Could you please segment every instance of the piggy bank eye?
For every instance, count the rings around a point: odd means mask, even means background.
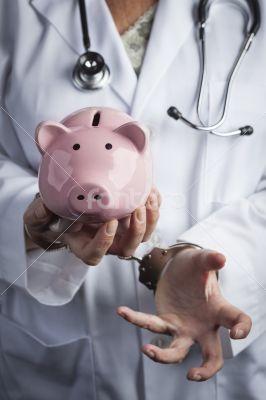
[[[106,149],[108,150],[112,149],[112,144],[111,143],[107,143],[105,146]]]
[[[77,144],[77,143],[73,145],[73,149],[75,150],[79,150],[80,148],[80,144]]]

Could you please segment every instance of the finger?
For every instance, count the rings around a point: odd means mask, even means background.
[[[147,241],[150,237],[155,228],[156,225],[159,218],[159,201],[158,194],[154,192],[152,192],[149,196],[147,201],[146,204],[146,231],[142,240]]]
[[[196,368],[191,368],[186,377],[190,380],[199,381],[203,381],[208,379],[215,375],[223,366],[223,357],[221,343],[218,331],[215,331],[205,335],[199,342],[202,351],[203,361],[200,367]]]
[[[145,354],[154,361],[165,364],[174,363],[181,363],[188,353],[191,346],[192,346],[193,342],[190,338],[181,338],[174,340],[169,348],[165,348],[163,349],[159,347],[149,344],[145,345],[142,350],[144,354]]]
[[[76,254],[82,261],[88,265],[94,266],[98,264],[106,253],[113,242],[118,224],[118,220],[112,220],[107,223],[101,226],[97,232],[94,237],[90,237],[89,233],[85,231],[74,233],[68,233],[64,234],[64,240],[69,246],[72,252]]]
[[[35,229],[43,227],[47,225],[55,219],[58,217],[50,211],[43,203],[41,198],[37,198],[32,201],[32,202],[26,210],[24,214],[24,222],[27,226],[27,228]]]
[[[129,322],[137,326],[148,330],[157,333],[162,333],[171,334],[172,330],[170,324],[159,317],[151,314],[142,313],[142,312],[135,311],[127,307],[119,307],[117,310],[118,315],[119,315]]]
[[[146,228],[146,209],[144,205],[135,210],[131,217],[129,229],[125,233],[121,238],[118,245],[117,244],[117,248],[111,251],[122,256],[131,256],[142,241]]]
[[[156,194],[159,208],[160,208],[162,201],[162,197],[158,189],[154,186],[152,189],[152,193],[155,193]]]
[[[226,328],[230,329],[230,337],[233,339],[241,339],[247,337],[251,329],[252,325],[252,321],[250,317],[239,309],[231,304],[227,303],[221,308],[218,319],[218,323]]]
[[[117,232],[121,234],[123,234],[129,229],[130,225],[130,223],[131,215],[129,215],[119,220],[119,223]]]
[[[215,251],[205,249],[201,250],[197,250],[193,249],[191,253],[193,261],[199,269],[204,272],[214,270],[216,271],[220,269],[224,266],[226,260],[224,255]]]
[[[53,222],[49,225],[49,229],[53,232],[55,233],[59,233],[63,232],[67,230],[69,232],[77,232],[81,230],[83,226],[83,224],[77,220],[76,222],[72,220],[68,220],[61,218],[59,218]]]

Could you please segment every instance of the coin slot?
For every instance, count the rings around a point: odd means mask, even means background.
[[[100,122],[100,112],[97,112],[94,116],[93,118],[92,125],[93,126],[98,126]]]

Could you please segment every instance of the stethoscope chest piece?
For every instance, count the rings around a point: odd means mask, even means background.
[[[95,90],[104,88],[108,84],[110,80],[110,71],[108,67],[105,63],[104,58],[98,53],[90,51],[87,51],[79,57],[74,69],[73,74],[73,81],[76,87],[83,90]]]

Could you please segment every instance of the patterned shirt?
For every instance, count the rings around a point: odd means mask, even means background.
[[[150,35],[153,21],[156,9],[156,4],[148,9],[140,18],[121,35],[122,40],[126,51],[130,60],[135,71],[137,76],[139,76],[140,71],[143,61],[146,49]]]

